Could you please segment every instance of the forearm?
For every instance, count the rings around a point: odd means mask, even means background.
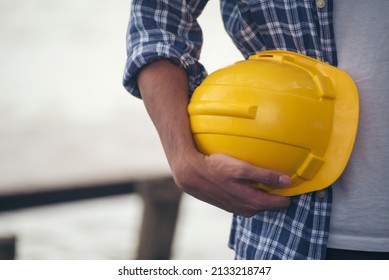
[[[174,168],[184,156],[189,157],[198,153],[193,142],[187,110],[188,100],[188,78],[185,71],[167,60],[160,60],[150,64],[142,69],[138,76],[138,83],[145,106],[157,130],[166,155],[170,166],[174,172]]]

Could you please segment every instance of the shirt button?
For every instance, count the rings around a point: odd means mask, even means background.
[[[326,4],[325,0],[317,0],[316,3],[317,7],[320,8],[324,8]]]
[[[321,190],[317,192],[318,197],[323,198],[326,196],[326,190]]]

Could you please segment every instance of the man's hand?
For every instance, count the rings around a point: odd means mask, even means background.
[[[290,202],[289,198],[277,195],[268,194],[253,187],[252,183],[261,183],[274,186],[285,186],[290,184],[290,178],[278,172],[253,166],[243,161],[228,156],[223,154],[215,154],[208,156],[201,155],[193,156],[183,157],[181,162],[177,167],[173,168],[176,182],[185,192],[197,198],[227,211],[247,217],[253,216],[260,211],[281,209],[289,206]]]
[[[235,159],[226,155],[218,154],[206,156],[198,152],[193,141],[187,110],[188,100],[188,79],[185,71],[179,67],[166,60],[159,60],[148,65],[141,70],[138,77],[138,83],[145,106],[157,130],[174,177],[177,184],[187,193],[197,198],[227,211],[248,217],[254,215],[260,211],[287,208],[290,202],[289,198],[277,195],[267,194],[249,185],[253,182],[276,186],[285,186],[290,184],[290,178],[278,172],[253,166],[243,161]]]

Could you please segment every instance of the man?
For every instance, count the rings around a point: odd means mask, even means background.
[[[378,39],[384,47],[389,44],[385,29],[389,23],[384,14],[389,11],[389,4],[381,1],[366,2],[362,1],[303,0],[299,1],[249,1],[221,0],[221,9],[226,30],[245,57],[267,49],[280,49],[298,52],[352,71],[358,58],[361,67],[369,66],[369,76],[360,76],[363,85],[361,97],[361,120],[355,150],[344,175],[335,185],[323,191],[305,194],[289,198],[265,193],[251,187],[251,182],[259,182],[267,185],[288,186],[291,178],[274,170],[263,169],[225,155],[218,154],[206,156],[197,151],[192,138],[187,111],[188,97],[206,76],[206,71],[198,60],[202,42],[201,31],[196,19],[208,1],[151,1],[133,0],[131,16],[128,32],[128,57],[124,79],[125,88],[134,95],[142,98],[149,114],[158,132],[176,183],[188,194],[234,214],[229,246],[235,250],[237,259],[313,259],[340,258],[339,251],[327,250],[328,246],[339,249],[350,258],[356,257],[355,249],[366,258],[387,258],[389,250],[389,208],[385,200],[389,193],[389,189],[385,185],[389,178],[385,168],[389,162],[389,153],[384,144],[388,131],[385,127],[388,120],[388,90],[382,86],[388,75],[388,55],[384,53],[385,57],[377,56],[382,47],[375,43]],[[356,11],[350,15],[348,3]],[[371,202],[379,208],[371,209]]]

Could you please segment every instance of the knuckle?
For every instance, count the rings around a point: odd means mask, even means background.
[[[243,167],[245,166],[238,165],[240,166],[236,166],[234,170],[234,177],[235,177],[240,179],[248,177],[248,173],[247,168]]]

